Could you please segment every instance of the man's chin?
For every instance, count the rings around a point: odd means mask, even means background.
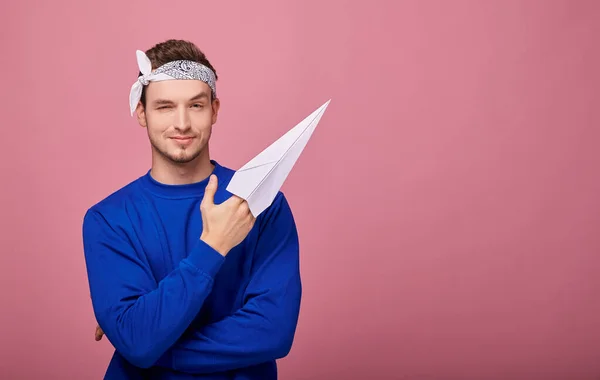
[[[196,156],[190,156],[186,155],[184,156],[180,155],[176,155],[174,156],[168,156],[169,159],[173,162],[179,164],[186,164],[193,161],[198,157]]]
[[[165,159],[173,163],[180,164],[186,164],[191,162],[197,159],[203,150],[191,149],[193,147],[187,147],[186,149],[178,148],[164,149],[160,149],[155,145],[153,145],[153,149],[155,154],[157,153]]]
[[[199,157],[200,153],[201,152],[191,152],[187,150],[185,151],[180,151],[176,153],[168,154],[167,157],[170,160],[175,163],[181,164],[185,164],[193,161]]]

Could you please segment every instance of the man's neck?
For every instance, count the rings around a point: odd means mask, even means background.
[[[202,152],[195,160],[182,164],[175,163],[168,160],[163,157],[153,157],[152,162],[152,167],[150,173],[153,179],[161,183],[171,185],[176,185],[189,184],[199,182],[207,178],[214,171],[214,166],[211,162],[208,153]]]

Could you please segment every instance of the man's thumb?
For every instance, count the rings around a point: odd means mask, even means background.
[[[205,206],[209,206],[214,204],[214,197],[218,184],[218,180],[216,176],[217,175],[212,174],[209,179],[209,181],[206,187],[205,192],[203,199],[203,204],[204,202]]]

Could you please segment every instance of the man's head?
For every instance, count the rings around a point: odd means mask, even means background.
[[[160,160],[166,160],[176,163],[186,163],[194,160],[204,153],[208,160],[208,144],[211,134],[213,125],[216,121],[220,103],[218,98],[214,98],[211,89],[207,83],[199,80],[177,80],[152,81],[143,87],[141,98],[136,110],[137,118],[141,126],[146,128],[152,146],[154,158]],[[202,51],[191,42],[179,40],[169,40],[158,44],[145,52],[152,65],[152,70],[170,62],[180,60],[186,60],[200,63],[213,71],[216,81],[217,77],[216,71]]]

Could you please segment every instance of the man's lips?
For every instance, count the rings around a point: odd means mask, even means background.
[[[173,136],[170,138],[180,140],[185,140],[195,138],[192,136]]]
[[[188,143],[192,141],[195,137],[191,136],[172,136],[174,137],[169,137],[179,143]]]

